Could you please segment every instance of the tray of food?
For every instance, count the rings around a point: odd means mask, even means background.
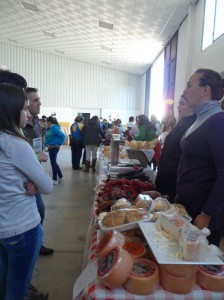
[[[180,252],[178,241],[169,239],[168,237],[164,236],[158,228],[156,222],[143,222],[139,221],[138,224],[144,235],[146,240],[152,251],[156,259],[159,264],[167,264],[169,261],[169,264],[197,264],[204,265],[202,264],[224,265],[223,257],[212,251],[208,251],[204,253],[204,257],[200,260],[195,261],[189,260],[184,260]]]
[[[136,228],[138,227],[138,221],[147,222],[149,222],[152,218],[152,214],[151,214],[147,212],[143,209],[134,209],[130,208],[132,209],[123,209],[105,213],[101,216],[99,216],[98,224],[100,228],[104,231],[115,230],[120,231],[120,232]]]

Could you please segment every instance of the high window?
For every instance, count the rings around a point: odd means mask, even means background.
[[[150,96],[149,111],[149,115],[150,117],[152,113],[153,114],[157,116],[158,120],[162,120],[161,119],[164,114],[164,105],[163,94],[164,74],[164,52],[162,52],[162,53],[153,64],[151,68]]]
[[[202,50],[203,50],[213,43],[218,37],[224,33],[224,20],[223,16],[224,8],[224,1],[222,0],[205,0],[204,24],[203,33]]]

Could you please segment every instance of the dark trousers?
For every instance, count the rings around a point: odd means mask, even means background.
[[[84,147],[82,162],[82,165],[85,165],[86,161],[86,151]]]
[[[72,140],[71,142],[71,146],[72,162],[72,167],[74,170],[78,170],[80,167],[80,161],[82,154],[83,141],[81,140]]]
[[[50,148],[49,150],[50,164],[51,162],[53,176],[53,180],[57,181],[57,176],[59,176],[59,178],[62,178],[63,176],[59,166],[57,163],[57,155],[60,149],[61,148],[53,147],[55,148]]]
[[[220,244],[222,238],[223,230],[211,230],[211,233],[207,238],[209,242],[209,244],[213,244],[217,246],[218,248]]]
[[[39,214],[40,214],[41,220],[41,225],[43,224],[45,213],[45,205],[44,205],[42,197],[40,193],[38,193],[35,195],[36,201],[36,202]]]

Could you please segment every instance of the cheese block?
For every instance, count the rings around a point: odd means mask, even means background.
[[[109,231],[104,234],[96,248],[95,255],[97,257],[101,257],[103,256],[113,248],[116,246],[118,246],[123,247],[123,246],[125,242],[125,238],[123,234],[115,230],[111,231]]]
[[[171,274],[165,271],[162,267],[162,265],[160,265],[159,270],[159,278],[161,286],[165,289],[173,293],[180,294],[186,294],[191,292],[196,282],[196,273],[191,276],[187,277],[178,277]]]
[[[198,267],[197,276],[197,283],[202,287],[208,290],[216,292],[224,292],[224,265],[201,265]]]
[[[146,248],[141,244],[135,242],[133,241],[129,241],[131,242],[126,242],[123,247],[125,250],[131,254],[133,258],[140,258],[145,256],[146,252]]]
[[[183,218],[177,215],[175,215],[161,214],[156,222],[157,222],[157,228],[162,230],[162,233],[164,230],[164,232],[168,238],[175,240],[177,240],[179,239],[181,230],[186,222]]]
[[[132,269],[133,263],[133,259],[131,255],[124,249],[120,247],[116,247],[112,249],[111,249],[106,255],[99,260],[98,273],[98,278],[108,287],[112,289],[115,288],[121,287],[128,277],[129,276]]]
[[[127,280],[126,282],[125,280],[124,286],[128,291],[134,294],[141,295],[147,295],[152,293],[157,289],[159,282],[159,272],[158,268],[155,263],[149,260],[142,258],[136,258],[138,259],[134,259],[132,270]]]
[[[195,275],[197,271],[198,266],[197,265],[183,264],[162,264],[161,267],[164,270],[168,273],[174,275],[178,277],[189,277]]]

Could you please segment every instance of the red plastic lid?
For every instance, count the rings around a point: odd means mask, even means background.
[[[126,242],[123,247],[125,250],[129,252],[132,256],[138,258],[136,257],[140,257],[144,255],[146,250],[145,251],[145,247],[140,244],[133,241],[129,242]]]

